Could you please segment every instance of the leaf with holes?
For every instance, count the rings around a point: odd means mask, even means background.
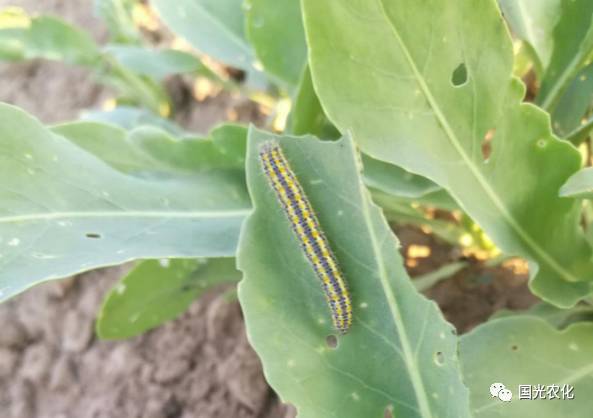
[[[578,226],[580,206],[578,201],[558,197],[559,188],[580,166],[580,156],[576,149],[552,136],[547,115],[533,105],[520,103],[525,93],[523,85],[512,77],[512,44],[494,1],[483,1],[478,8],[464,0],[431,0],[421,8],[412,0],[379,0],[361,1],[304,0],[305,25],[307,32],[313,80],[324,108],[330,118],[342,132],[350,132],[365,153],[426,177],[447,189],[464,210],[476,221],[502,251],[527,258],[531,267],[531,288],[537,295],[554,304],[567,307],[593,291],[592,251]],[[484,161],[483,145],[491,147],[488,157]]]
[[[498,319],[481,326],[461,338],[460,351],[465,381],[470,388],[472,409],[475,418],[523,418],[527,417],[550,418],[564,417],[583,418],[590,417],[593,406],[593,398],[587,395],[593,390],[593,367],[590,359],[593,354],[593,323],[580,323],[570,326],[565,330],[559,331],[542,319],[533,317],[516,317],[518,318]],[[489,391],[490,385],[496,382],[503,383],[512,393],[512,400],[508,403],[492,397]],[[520,398],[519,385],[535,386],[539,385],[544,388],[543,394],[545,398],[529,400]],[[574,399],[561,400],[563,396],[574,396]]]
[[[461,381],[457,360],[457,338],[435,304],[421,296],[414,288],[404,268],[398,250],[399,243],[389,228],[378,207],[373,204],[359,174],[358,158],[352,141],[346,138],[336,142],[319,141],[313,138],[278,137],[252,129],[249,137],[247,166],[248,184],[255,209],[242,228],[238,264],[245,277],[239,287],[239,298],[244,312],[249,339],[261,358],[268,381],[284,401],[294,404],[302,417],[339,416],[343,418],[378,417],[390,410],[394,417],[452,418],[469,417],[468,393]],[[327,337],[336,334],[320,282],[304,255],[285,215],[266,179],[257,156],[261,144],[272,139],[279,142],[313,207],[341,266],[352,296],[354,321],[348,334],[332,339]]]
[[[221,258],[219,259],[167,259],[142,261],[111,290],[104,301],[96,324],[97,334],[104,339],[121,339],[136,336],[163,323],[176,317],[185,311],[193,301],[215,286],[226,283],[236,283],[241,277],[235,268],[235,258]]]
[[[111,265],[138,258],[233,256],[235,252],[240,225],[251,207],[245,190],[243,176],[206,171],[179,175],[153,173],[149,176],[126,175],[64,138],[44,128],[40,123],[17,108],[0,104],[0,139],[1,177],[5,180],[0,190],[0,301],[10,297],[41,281],[63,277],[100,266]]]

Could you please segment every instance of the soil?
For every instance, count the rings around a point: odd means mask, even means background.
[[[179,318],[142,336],[126,341],[110,342],[97,340],[93,332],[96,313],[104,295],[129,266],[123,266],[90,272],[68,279],[39,286],[0,306],[0,418],[160,418],[295,417],[294,409],[281,404],[265,382],[258,358],[247,343],[241,313],[237,302],[229,302],[221,289],[197,301]],[[0,64],[0,100],[20,106],[46,123],[76,119],[80,110],[99,106],[111,94],[95,83],[92,74],[84,70],[44,61],[17,64]],[[493,312],[501,308],[524,309],[535,301],[526,288],[526,277],[505,268],[484,268],[480,262],[470,260],[470,266],[429,290],[428,295],[439,303],[447,319],[463,332],[486,320]],[[203,133],[218,122],[230,118],[261,123],[261,117],[246,100],[224,94],[179,108],[178,119],[188,129]],[[105,40],[105,29],[92,14],[92,0],[65,1],[61,0],[0,0],[0,6],[17,5],[32,13],[51,13],[84,27],[99,41]],[[431,255],[409,271],[413,275],[425,273],[460,257],[456,249],[415,228],[397,228],[404,255],[411,244],[430,246]],[[182,80],[171,81],[171,92],[178,104],[189,104]]]

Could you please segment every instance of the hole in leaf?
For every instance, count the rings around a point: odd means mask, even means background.
[[[492,152],[492,141],[495,135],[496,131],[494,128],[487,131],[482,142],[481,147],[483,159],[486,162],[489,158]]]
[[[326,343],[328,347],[332,349],[336,349],[338,345],[338,340],[336,336],[334,335],[330,335],[326,337]]]
[[[434,361],[438,366],[442,366],[444,364],[445,360],[444,354],[443,353],[439,351],[434,354]]]
[[[85,234],[86,237],[92,239],[98,239],[102,238],[101,234],[97,233],[94,233],[90,232]]]
[[[391,405],[389,405],[385,408],[384,413],[384,418],[394,418],[393,411],[393,406]]]
[[[468,80],[468,74],[466,66],[463,62],[457,66],[457,68],[453,71],[451,79],[453,86],[458,87],[459,87],[465,84]]]

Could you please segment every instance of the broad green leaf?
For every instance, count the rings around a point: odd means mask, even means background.
[[[569,307],[592,291],[593,269],[591,248],[578,227],[580,207],[577,201],[558,197],[558,189],[580,166],[580,155],[573,146],[554,137],[550,130],[548,116],[533,105],[521,103],[524,93],[524,86],[512,76],[512,44],[494,1],[481,2],[479,7],[462,0],[430,0],[422,7],[412,0],[379,0],[359,1],[303,0],[313,80],[324,108],[331,119],[342,132],[350,132],[366,154],[426,177],[445,188],[503,252],[529,259],[531,268],[531,290],[540,297],[559,306]],[[454,73],[464,68],[467,75],[465,83],[457,86],[452,83]],[[482,144],[486,136],[491,137],[491,154],[485,159],[482,153]]]
[[[6,299],[39,282],[70,275],[101,266],[112,265],[139,258],[188,257],[217,257],[234,255],[240,226],[250,207],[242,176],[218,175],[207,170],[201,173],[142,177],[128,175],[116,170],[68,140],[44,128],[39,122],[18,109],[7,105],[0,105],[0,153],[2,177],[5,181],[0,191],[0,300]]]
[[[192,73],[210,73],[202,63],[199,58],[192,54],[185,52],[172,49],[166,49],[158,50],[135,46],[123,45],[111,45],[106,48],[106,52],[112,55],[121,64],[127,68],[139,74],[145,75],[157,80],[161,80],[173,74]]]
[[[528,42],[536,53],[540,68],[547,68],[551,58],[554,46],[554,35],[553,31],[560,17],[562,0],[499,0],[500,7],[513,32],[518,38]]]
[[[378,207],[372,203],[359,174],[358,158],[352,141],[347,138],[337,142],[319,141],[313,138],[278,137],[252,129],[249,137],[247,166],[248,184],[255,210],[242,227],[238,266],[245,276],[239,286],[239,298],[244,312],[249,339],[261,358],[268,381],[283,400],[296,406],[300,417],[307,418],[338,416],[344,418],[381,417],[391,408],[393,417],[454,418],[469,417],[468,394],[461,381],[456,357],[457,345],[453,329],[443,318],[437,306],[416,291],[407,275],[398,252],[399,243],[389,228]],[[320,282],[306,260],[286,218],[266,180],[258,159],[259,145],[272,139],[279,141],[313,206],[347,280],[353,298],[354,322],[348,334],[337,337],[337,347],[332,347],[325,339],[335,333]]]
[[[215,286],[225,283],[234,283],[240,280],[240,274],[235,268],[235,258],[219,259],[167,259],[142,261],[111,290],[104,301],[96,325],[97,334],[103,339],[122,339],[139,335],[167,321],[175,318],[186,310],[193,301]]]
[[[256,54],[266,71],[290,87],[295,87],[298,83],[307,59],[307,52],[300,4],[300,0],[245,0],[247,34]]]
[[[540,90],[536,102],[549,111],[554,109],[563,93],[588,60],[593,52],[593,3],[589,0],[562,0],[561,16],[554,30],[554,48],[549,65],[542,81]]]
[[[560,196],[568,198],[585,198],[589,199],[593,198],[593,167],[587,167],[573,174],[560,189]]]
[[[116,125],[124,129],[129,130],[142,126],[151,126],[158,127],[176,136],[186,135],[183,129],[170,120],[161,117],[147,110],[128,106],[119,106],[112,110],[106,111],[83,111],[81,115],[82,120],[92,121]]]
[[[95,9],[97,13],[107,25],[110,35],[112,41],[117,43],[132,44],[141,44],[141,36],[137,27],[134,22],[132,14],[134,7],[140,0],[95,0]]]
[[[209,172],[225,172],[237,179],[244,179],[244,161],[246,149],[246,128],[238,125],[226,124],[213,129],[209,138],[189,137],[175,137],[158,128],[147,126],[137,128],[128,132],[115,126],[93,122],[75,122],[55,126],[52,131],[63,136],[120,171],[146,177],[160,173],[187,174]]]
[[[20,14],[20,19],[16,18],[14,8],[7,11],[0,13],[0,59],[17,60],[26,60],[36,58],[42,58],[52,60],[64,61],[69,63],[85,65],[95,65],[100,59],[100,52],[91,37],[85,32],[73,26],[58,18],[50,16],[42,16],[30,18],[24,13]]]
[[[463,367],[465,380],[471,390],[471,402],[475,418],[523,418],[527,417],[550,418],[566,417],[577,418],[589,418],[593,407],[593,398],[589,395],[593,389],[593,364],[591,360],[593,353],[593,323],[577,323],[562,331],[556,329],[542,319],[531,317],[519,317],[495,320],[480,326],[470,333],[461,338],[460,355]],[[572,385],[574,389],[574,400],[547,399],[529,400],[519,399],[519,385],[533,385],[547,385]],[[492,397],[489,391],[490,385],[496,382],[503,383],[513,394],[512,402],[504,402]]]
[[[112,167],[124,173],[142,173],[148,171],[158,171],[159,166],[154,159],[143,151],[140,145],[132,142],[128,133],[122,129],[112,125],[94,122],[86,122],[74,122],[53,126],[52,131],[74,143],[81,148],[97,157]]]
[[[138,146],[149,156],[172,171],[182,171],[192,172],[198,167],[202,170],[234,170],[237,177],[243,177],[246,142],[246,128],[235,125],[226,125],[214,131],[211,138],[176,138],[159,129],[150,127],[138,128],[130,133],[130,141]]]
[[[593,317],[593,306],[583,303],[575,306],[569,309],[561,309],[549,304],[543,302],[535,305],[528,309],[523,311],[501,310],[496,312],[490,319],[506,318],[510,317],[527,316],[536,317],[544,320],[556,328],[563,328],[572,323]]]
[[[362,159],[364,170],[363,176],[366,185],[394,196],[412,198],[418,198],[437,191],[440,187],[428,179],[410,173],[405,170],[363,154]],[[294,102],[290,118],[290,133],[294,135],[304,135],[309,134],[325,139],[337,139],[340,135],[332,123],[328,120],[316,94],[312,83],[310,71],[307,66],[304,72]]]
[[[256,61],[254,53],[245,35],[245,18],[242,6],[244,0],[178,0],[173,2],[168,0],[151,0],[151,4],[155,7],[160,17],[171,31],[187,40],[197,50],[229,65],[246,70],[253,79],[255,85],[264,85],[263,76],[254,66]]]

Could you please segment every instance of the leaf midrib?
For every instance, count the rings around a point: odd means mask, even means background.
[[[473,163],[463,148],[459,139],[449,124],[438,103],[424,80],[423,76],[419,71],[406,45],[400,35],[397,29],[389,17],[385,9],[384,0],[378,0],[380,4],[382,13],[391,28],[393,33],[397,40],[406,60],[410,66],[417,81],[438,120],[443,128],[450,141],[465,163],[469,167],[470,172],[482,187],[494,205],[501,213],[504,219],[526,244],[544,261],[555,271],[566,280],[574,282],[579,280],[574,275],[565,269],[552,257],[523,229],[519,223],[508,210],[504,204],[477,167]]]
[[[31,222],[47,220],[72,219],[97,218],[166,218],[193,219],[206,218],[204,219],[243,217],[249,214],[251,210],[236,210],[232,211],[204,211],[200,212],[196,211],[123,211],[87,212],[83,211],[79,212],[67,212],[35,213],[31,214],[0,217],[0,224],[5,223],[12,223]]]
[[[416,367],[417,363],[415,354],[406,331],[405,324],[401,321],[402,316],[386,271],[380,243],[374,229],[369,206],[373,204],[368,201],[368,196],[364,196],[367,192],[363,183],[359,181],[359,188],[360,194],[365,202],[362,206],[361,210],[370,235],[370,240],[375,258],[379,277],[384,294],[401,343],[403,361],[405,361],[410,379],[416,396],[420,414],[426,418],[433,418],[426,389],[423,380]],[[358,155],[353,155],[355,161]]]

